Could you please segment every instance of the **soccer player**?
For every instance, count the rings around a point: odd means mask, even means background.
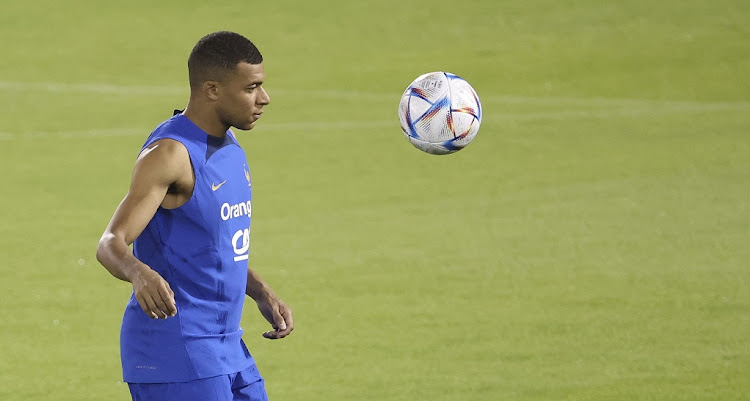
[[[249,232],[251,212],[251,183],[245,155],[229,127],[251,130],[271,100],[263,87],[265,76],[261,53],[251,41],[236,33],[221,30],[198,40],[188,59],[190,98],[186,108],[158,126],[147,139],[135,163],[129,191],[117,208],[98,245],[96,258],[115,277],[132,283],[133,292],[124,314],[121,330],[121,356],[124,380],[128,383],[133,401],[192,401],[267,400],[264,382],[242,339],[240,324],[245,295],[251,297],[273,329],[262,334],[267,339],[282,339],[294,329],[292,311],[254,271],[248,268]]]

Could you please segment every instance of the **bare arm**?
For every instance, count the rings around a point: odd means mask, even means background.
[[[136,162],[133,172],[129,191],[117,208],[98,245],[96,255],[100,263],[115,277],[133,284],[134,293],[143,311],[152,318],[165,318],[176,313],[174,294],[168,284],[161,276],[135,257],[129,247],[145,228],[165,199],[169,187],[184,177],[186,170],[192,175],[188,154],[183,145],[171,140],[161,140],[142,152]]]
[[[274,330],[263,333],[264,337],[270,339],[280,339],[285,337],[290,334],[294,327],[292,311],[259,276],[252,269],[248,269],[248,276],[246,290],[246,294],[255,300],[261,313],[264,317],[272,326]]]

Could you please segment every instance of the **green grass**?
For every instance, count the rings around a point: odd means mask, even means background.
[[[375,3],[334,1],[243,4],[234,1],[161,3],[21,2],[2,7],[0,33],[5,39],[0,67],[0,159],[3,163],[0,238],[0,400],[128,400],[127,388],[120,380],[118,336],[121,314],[131,287],[110,277],[94,258],[95,244],[127,187],[134,159],[148,131],[186,102],[186,57],[195,40],[214,29],[234,29],[251,37],[263,50],[272,104],[254,132],[240,134],[255,181],[251,263],[294,308],[297,328],[291,337],[275,343],[260,338],[266,326],[249,301],[244,317],[245,338],[260,367],[273,400],[750,400],[750,181],[750,27],[750,5],[744,1],[547,1],[388,2]],[[398,97],[413,77],[434,70],[448,70],[469,79],[482,99],[486,115],[475,143],[455,155],[438,157],[419,153],[401,135],[396,116]]]

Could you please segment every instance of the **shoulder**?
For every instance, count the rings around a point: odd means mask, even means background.
[[[166,179],[177,179],[185,173],[192,170],[189,153],[185,145],[179,141],[172,139],[167,138],[160,139],[150,144],[143,149],[136,160],[136,169],[148,171],[150,175]]]
[[[189,158],[189,153],[185,145],[181,142],[177,140],[169,138],[164,138],[155,141],[144,148],[138,156],[138,160],[144,159],[157,160],[169,162],[177,161],[180,159]]]

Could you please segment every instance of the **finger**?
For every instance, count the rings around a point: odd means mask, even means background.
[[[155,307],[153,303],[148,296],[140,295],[136,297],[144,313],[148,316],[153,319],[158,319],[158,317],[153,310]]]
[[[275,331],[269,331],[265,332],[262,334],[264,338],[271,339],[281,339],[280,334],[278,330],[273,330]]]
[[[142,297],[138,296],[136,296],[136,299],[143,312],[149,316],[149,317],[153,318],[149,309]]]
[[[282,338],[290,334],[294,328],[294,324],[293,320],[292,311],[287,305],[283,304],[281,308],[280,312],[286,324],[286,328],[284,329],[277,330],[279,333],[279,338]]]
[[[176,304],[173,293],[171,295],[168,285],[166,285],[160,289],[159,294],[163,302],[166,306],[166,309],[162,309],[168,316],[172,317],[176,315],[177,311]]]
[[[283,305],[281,305],[272,308],[272,314],[273,322],[272,327],[278,331],[282,330],[286,330],[287,326],[284,317],[281,313],[280,308]]]
[[[153,318],[158,319],[165,319],[166,315],[163,311],[164,305],[157,293],[154,297],[151,293],[146,292],[143,296],[146,303],[151,313]]]
[[[175,302],[175,296],[174,292],[168,282],[164,281],[164,284],[168,293],[168,294],[171,299],[174,304]]]
[[[284,333],[280,331],[276,330],[277,331],[269,332],[268,331],[269,336],[265,338],[274,339],[281,339],[285,338],[288,334],[289,333]]]
[[[156,308],[154,311],[158,316],[158,317],[162,319],[166,319],[169,315],[168,311],[169,309],[168,304],[172,304],[169,301],[165,302],[161,295],[157,293],[153,300],[155,304]]]

